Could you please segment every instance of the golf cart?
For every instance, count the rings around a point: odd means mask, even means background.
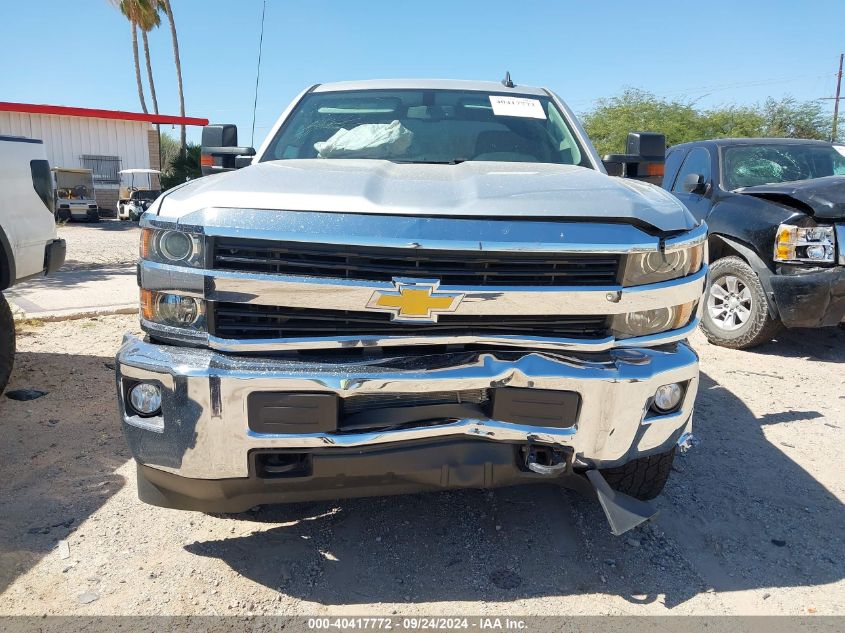
[[[53,168],[56,200],[55,209],[57,220],[78,220],[99,221],[98,207],[95,196],[92,170],[80,168]]]
[[[161,172],[153,169],[127,169],[119,171],[120,179],[119,198],[117,206],[118,219],[137,221],[140,217],[161,192],[159,179]]]

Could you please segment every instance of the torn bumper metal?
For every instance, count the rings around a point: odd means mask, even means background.
[[[551,478],[532,472],[521,463],[520,451],[532,446],[550,447],[566,455],[570,466],[604,468],[670,449],[689,431],[698,381],[698,358],[684,341],[657,348],[624,348],[596,354],[504,350],[405,355],[364,360],[257,358],[235,356],[206,349],[158,345],[127,336],[117,356],[117,379],[123,429],[147,491],[145,500],[162,505],[231,511],[251,507],[260,492],[273,493],[261,502],[326,498],[456,487],[489,487]],[[370,429],[288,433],[258,433],[250,426],[249,395],[254,393],[331,394],[340,399],[363,396],[427,394],[459,391],[515,388],[577,392],[579,402],[574,422],[553,426],[510,422],[481,415]],[[163,389],[161,414],[144,418],[134,414],[127,402],[127,388],[140,381],[157,382]],[[310,465],[288,477],[262,477],[255,455],[265,452],[299,456]],[[676,411],[660,416],[649,408],[657,387],[674,382],[684,385],[684,395]],[[176,501],[163,502],[151,490],[177,490]],[[201,481],[196,485],[176,485],[180,478]],[[202,504],[184,501],[191,498],[206,499]],[[384,457],[407,455],[398,461]]]
[[[845,266],[837,267],[810,272],[797,272],[793,274],[785,274],[771,275],[770,280],[774,299],[781,321],[788,327],[806,327],[811,328],[837,325],[845,320]]]

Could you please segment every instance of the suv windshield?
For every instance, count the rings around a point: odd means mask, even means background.
[[[725,150],[724,159],[724,172],[726,189],[730,190],[758,185],[812,179],[835,175],[845,175],[845,147],[837,146],[790,144],[779,145],[773,144],[730,147]]]
[[[387,159],[398,162],[451,164],[466,161],[507,161],[552,163],[590,166],[563,115],[549,97],[505,95],[475,91],[437,90],[366,90],[308,94],[300,102],[271,142],[262,160],[329,158]]]

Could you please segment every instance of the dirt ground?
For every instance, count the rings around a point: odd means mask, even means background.
[[[0,614],[371,614],[524,614],[845,614],[845,482],[843,462],[845,411],[845,330],[795,331],[752,353],[710,347],[699,334],[693,341],[702,358],[703,379],[695,416],[700,446],[679,458],[665,493],[656,501],[662,514],[656,523],[619,538],[612,537],[597,502],[549,487],[470,491],[272,507],[236,516],[214,516],[153,508],[137,502],[133,467],[119,430],[111,362],[123,332],[137,330],[136,317],[128,316],[27,326],[20,336],[17,363],[10,387],[47,390],[48,395],[25,403],[0,397],[0,593]]]
[[[134,264],[138,258],[140,228],[137,222],[122,221],[111,219],[102,219],[98,223],[76,222],[68,222],[58,226],[58,237],[65,239],[67,246],[66,261],[62,269],[92,268],[125,264]]]

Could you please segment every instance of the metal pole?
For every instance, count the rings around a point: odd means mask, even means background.
[[[831,141],[835,142],[837,139],[837,130],[841,87],[843,72],[843,60],[845,57],[845,53],[840,54],[839,67],[837,78],[837,84],[834,102],[834,108]]]

